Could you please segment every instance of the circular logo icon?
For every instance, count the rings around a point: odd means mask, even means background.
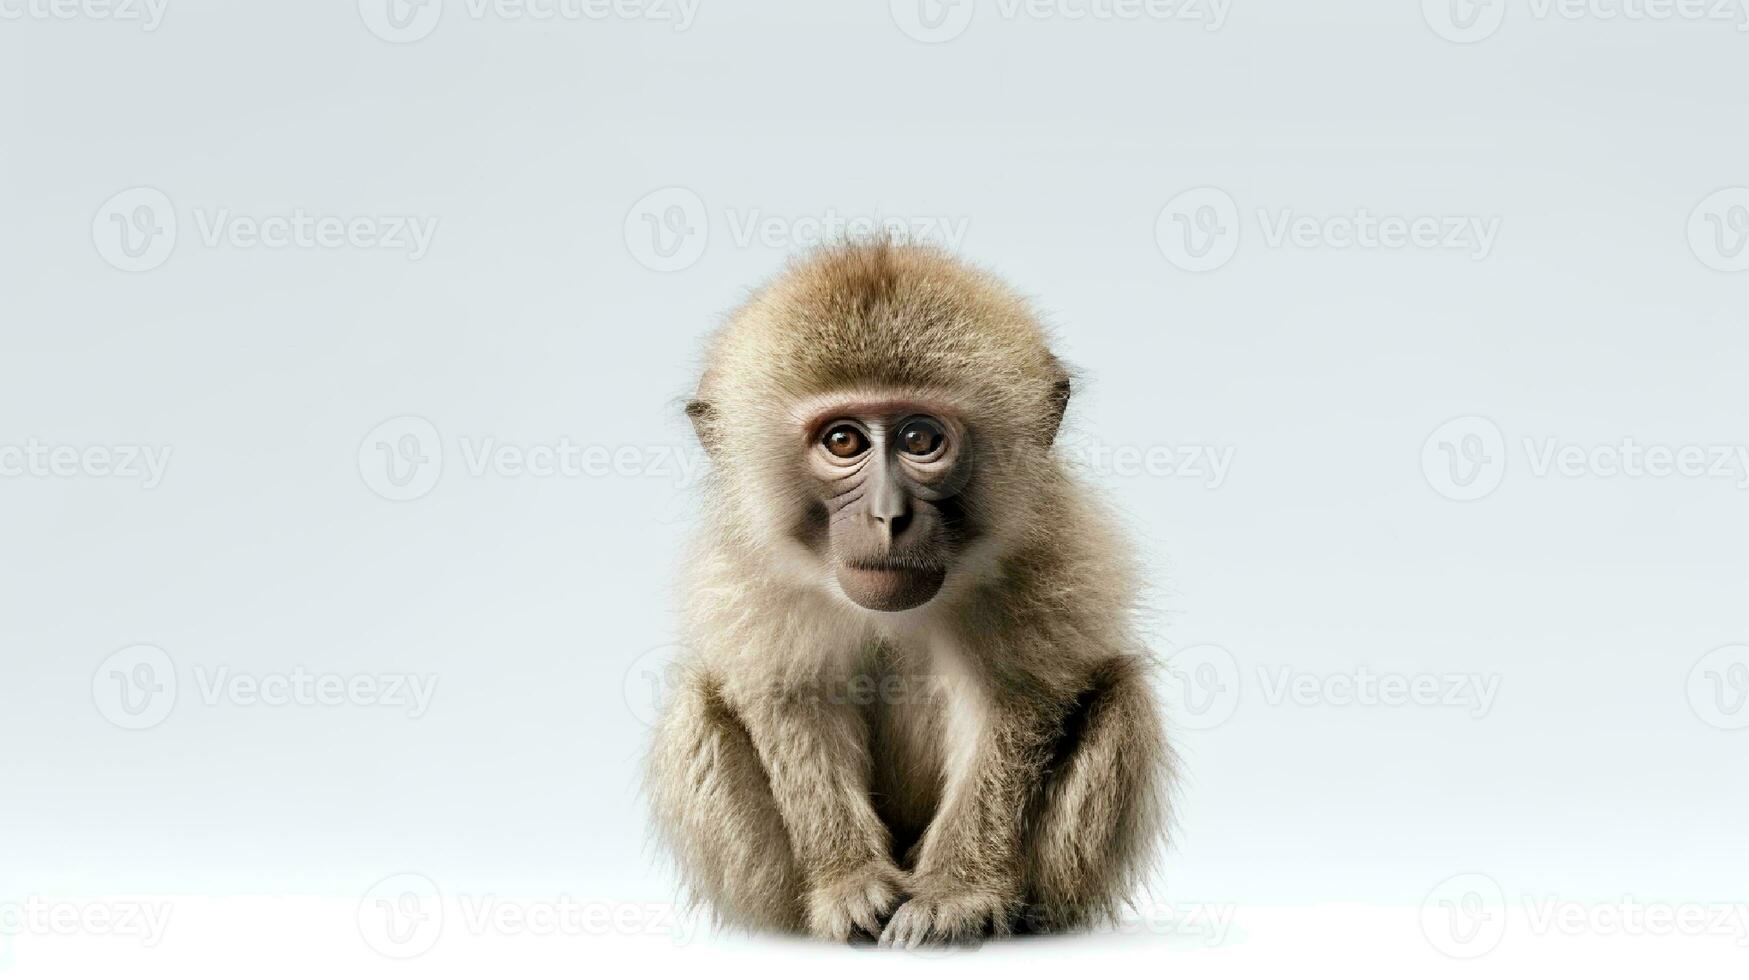
[[[1225,723],[1239,706],[1241,681],[1238,664],[1231,653],[1218,645],[1204,644],[1184,647],[1167,658],[1164,665],[1164,695],[1168,718],[1181,728],[1192,730],[1208,730]]]
[[[358,7],[361,18],[371,33],[383,40],[393,43],[411,43],[423,39],[434,31],[442,15],[441,0],[358,0]]]
[[[669,700],[683,670],[688,650],[683,644],[666,644],[643,652],[628,667],[623,677],[622,687],[625,703],[633,715],[647,726],[655,727]]]
[[[436,485],[442,475],[443,457],[441,439],[435,426],[426,419],[416,416],[402,416],[385,421],[371,430],[360,443],[357,453],[359,474],[366,486],[384,499],[400,502],[415,500],[428,494]]]
[[[1157,246],[1168,261],[1177,268],[1191,272],[1206,272],[1220,268],[1232,259],[1240,243],[1239,209],[1231,195],[1217,187],[1200,187],[1181,192],[1165,204],[1157,218],[1155,232]]]
[[[890,0],[890,10],[893,21],[904,34],[917,41],[934,44],[947,42],[963,34],[970,25],[975,9],[975,0]]]
[[[99,664],[92,676],[92,699],[99,712],[114,725],[129,730],[144,730],[158,725],[170,715],[177,698],[177,677],[173,661],[163,649],[149,644],[138,644],[114,652]]]
[[[653,191],[642,198],[629,210],[624,223],[624,239],[630,254],[641,264],[652,271],[669,272],[683,270],[695,264],[704,253],[709,237],[708,217],[704,201],[696,192],[684,187],[675,186]]]
[[[1686,688],[1689,702],[1696,715],[1707,724],[1723,730],[1749,729],[1749,645],[1730,645],[1711,651],[1697,662],[1688,675]]]
[[[406,872],[386,877],[371,887],[360,900],[357,910],[357,920],[361,936],[369,947],[385,957],[407,959],[419,956],[432,948],[442,936],[444,913],[441,893],[433,879],[421,874]]]
[[[164,192],[154,187],[140,186],[120,191],[105,201],[93,218],[92,239],[99,255],[114,268],[127,272],[146,272],[163,265],[171,256],[176,243],[177,223],[173,204]]]
[[[1453,958],[1471,959],[1486,955],[1500,944],[1506,929],[1506,896],[1499,883],[1489,875],[1478,873],[1464,873],[1447,878],[1429,891],[1420,908],[1420,920],[1424,937],[1438,951]]]
[[[1741,272],[1749,268],[1749,187],[1732,187],[1715,192],[1700,202],[1690,214],[1687,225],[1687,237],[1692,252],[1706,267],[1723,272]]]
[[[1421,460],[1424,477],[1435,491],[1450,500],[1466,502],[1485,498],[1500,486],[1506,471],[1506,453],[1503,433],[1491,420],[1480,416],[1465,416],[1446,422],[1429,435],[1422,448]]]
[[[1506,12],[1506,0],[1422,0],[1422,10],[1426,22],[1439,37],[1451,42],[1465,44],[1480,42],[1493,35],[1503,24]]]

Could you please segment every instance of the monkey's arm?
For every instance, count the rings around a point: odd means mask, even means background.
[[[977,748],[953,779],[942,808],[922,839],[912,880],[913,897],[897,910],[881,937],[883,945],[913,946],[934,941],[961,941],[992,933],[1006,932],[1022,901],[1024,814],[1050,758],[1056,721],[1035,704],[1012,698],[991,705]]]
[[[891,858],[889,832],[874,810],[869,794],[870,768],[866,722],[857,708],[810,692],[756,698],[741,711],[770,781],[772,793],[806,883],[805,909],[809,932],[826,939],[845,940],[858,928],[873,937],[904,890],[905,878]]]

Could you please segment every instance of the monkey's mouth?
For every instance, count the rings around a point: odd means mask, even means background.
[[[928,601],[939,591],[946,577],[946,566],[899,560],[860,560],[837,563],[836,578],[845,595],[858,605],[874,611],[895,612],[914,608]]]

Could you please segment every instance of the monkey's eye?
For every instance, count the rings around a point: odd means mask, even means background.
[[[908,455],[918,457],[927,457],[934,453],[943,443],[945,436],[939,425],[927,418],[918,418],[905,423],[899,433],[898,444],[902,452]]]
[[[829,430],[822,438],[822,444],[833,456],[843,459],[851,459],[860,455],[869,448],[869,440],[857,427],[846,424],[841,424]]]

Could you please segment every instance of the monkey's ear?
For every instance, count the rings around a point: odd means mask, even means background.
[[[716,435],[714,430],[715,412],[710,402],[697,398],[687,401],[684,409],[692,424],[699,441],[709,453],[716,453]]]
[[[1057,375],[1049,395],[1047,415],[1045,421],[1046,445],[1053,444],[1060,428],[1071,393],[1071,381],[1069,375],[1059,364],[1057,368]]]

